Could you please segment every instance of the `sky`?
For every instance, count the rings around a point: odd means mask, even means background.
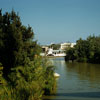
[[[42,45],[47,44],[55,43],[72,42],[76,42],[79,38],[86,39],[88,36],[93,35],[93,34],[97,36],[100,35],[100,0],[0,0],[0,8],[2,8],[2,12],[4,13],[7,12],[11,12],[11,11],[13,8],[15,12],[18,12],[21,19],[23,25],[28,26],[29,24],[32,28],[35,34],[35,40],[38,40],[38,43]]]

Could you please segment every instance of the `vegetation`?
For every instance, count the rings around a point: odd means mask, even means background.
[[[2,10],[0,10],[0,100],[41,100],[43,94],[48,94],[53,93],[53,91],[56,85],[55,86],[54,70],[54,66],[51,66],[46,59],[39,56],[41,50],[39,44],[38,46],[37,41],[34,41],[34,33],[31,27],[29,26],[27,27],[23,25],[22,24],[19,16],[13,11],[10,13],[6,12],[5,14],[2,14]]]
[[[60,44],[53,44],[49,45],[49,48],[54,48],[52,49],[56,50],[60,49]]]
[[[82,40],[81,37],[78,41],[77,39],[77,42],[74,48],[71,48],[67,49],[66,54],[67,54],[65,58],[66,61],[70,60],[74,61],[73,60],[79,61],[77,62],[81,62],[96,63],[100,63],[100,36],[96,36],[92,35],[94,36],[89,36],[86,40]]]

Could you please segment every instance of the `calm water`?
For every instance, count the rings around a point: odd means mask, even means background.
[[[64,60],[64,58],[50,58],[50,60],[56,67],[55,73],[56,72],[60,74],[59,80],[58,78],[57,81],[58,86],[57,90],[57,93],[55,95],[47,96],[46,96],[44,100],[100,100],[100,65],[93,64],[81,63],[66,63]]]

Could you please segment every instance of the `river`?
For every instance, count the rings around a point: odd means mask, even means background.
[[[55,95],[47,96],[43,99],[46,100],[100,100],[100,64],[91,64],[83,63],[79,63],[73,62],[75,63],[70,62],[66,63],[64,60],[64,58],[49,58],[52,63],[55,67],[55,72],[56,72],[60,74],[60,76],[57,80],[57,91]]]

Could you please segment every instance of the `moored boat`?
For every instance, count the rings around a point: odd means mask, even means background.
[[[60,77],[60,74],[56,73],[54,73],[54,77]]]

